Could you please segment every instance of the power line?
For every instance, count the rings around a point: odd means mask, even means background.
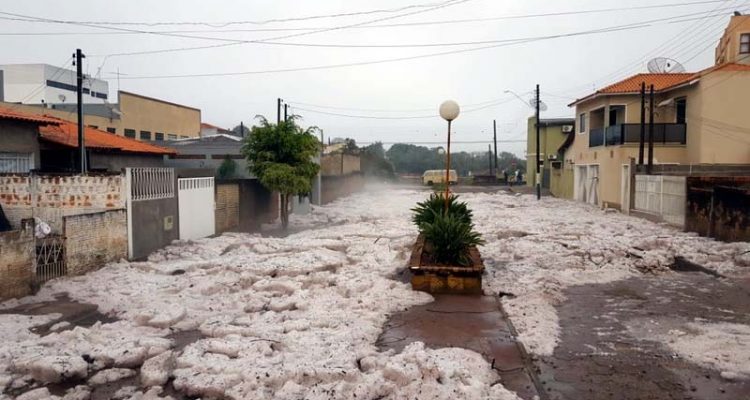
[[[161,36],[219,41],[224,42],[220,44],[163,49],[146,51],[115,53],[103,55],[93,55],[90,57],[104,57],[106,62],[107,57],[142,55],[219,48],[245,44],[287,39],[297,37],[351,28],[418,14],[468,2],[473,0],[447,0],[435,6],[428,8],[362,22],[325,28],[318,30],[291,34],[264,39],[254,40],[239,40],[191,35],[175,34],[166,34],[157,32],[97,25],[92,24],[37,17],[13,13],[0,12],[0,14],[35,20],[39,22],[78,25],[103,29],[132,32]]]
[[[214,22],[192,21],[158,21],[154,22],[142,21],[62,21],[66,23],[71,23],[97,25],[128,26],[170,26],[201,25],[211,27],[225,27],[233,25],[263,25],[272,23],[295,22],[323,19],[347,17],[376,14],[389,13],[396,13],[406,11],[411,9],[430,8],[447,4],[456,0],[448,0],[448,1],[414,4],[388,9],[378,9],[344,13],[339,13],[316,15],[299,17],[279,18],[260,20],[249,20]]]
[[[300,109],[298,105],[322,109],[366,112],[385,113],[400,113],[426,111],[435,111],[435,107],[412,109],[383,109],[363,108],[343,107],[317,104],[294,101],[287,101],[288,104]],[[476,103],[463,105],[464,108],[469,109],[475,107],[488,106],[492,106],[496,105],[500,102],[505,102],[508,97],[503,97]],[[527,92],[523,94],[529,94]]]
[[[234,76],[274,73],[308,71],[313,70],[330,69],[377,64],[388,63],[434,57],[478,51],[482,50],[538,41],[569,37],[639,29],[655,25],[659,22],[677,23],[688,22],[694,19],[688,19],[678,20],[684,16],[680,16],[663,18],[630,24],[583,31],[522,39],[517,39],[513,42],[505,42],[491,45],[426,54],[368,61],[348,63],[301,67],[237,72],[210,73],[163,75],[141,76],[128,76],[120,79],[157,79],[203,77]]]
[[[658,53],[670,53],[669,47],[675,42],[678,46],[683,43],[690,42],[690,37],[696,37],[700,27],[704,25],[712,18],[723,16],[723,12],[732,7],[721,8],[722,4],[710,10],[702,21],[696,25],[692,26],[674,36],[632,62],[628,63],[616,70],[608,74],[597,79],[589,84],[576,86],[568,89],[564,89],[565,92],[577,92],[585,90],[589,90],[589,86],[618,77],[630,75],[632,70],[637,67],[650,56],[662,55]],[[724,3],[732,4],[737,0],[732,0]]]
[[[537,14],[511,15],[491,17],[402,23],[381,24],[353,27],[348,29],[363,29],[454,24],[458,24],[474,22],[488,22],[513,19],[522,19],[585,14],[665,8],[681,7],[715,3],[724,3],[729,0],[711,0],[709,1],[700,1],[662,4],[646,6],[612,8]],[[291,28],[233,29],[152,31],[86,32],[0,32],[0,36],[41,36],[64,35],[117,35],[140,34],[168,34],[191,33],[225,33],[258,32],[307,31],[326,29],[322,27],[298,27]],[[373,12],[361,12],[359,13],[335,14],[322,16],[256,21],[202,22],[133,22],[79,21],[62,21],[58,23],[98,25],[122,25],[141,25],[146,26],[169,25],[193,25],[224,26],[242,24],[262,24],[270,22],[284,22],[341,16],[360,15]],[[46,22],[28,17],[23,18],[1,18],[25,22]],[[424,7],[426,5],[401,7],[400,12],[408,8]]]

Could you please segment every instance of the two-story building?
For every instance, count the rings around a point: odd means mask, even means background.
[[[654,113],[654,164],[675,164],[690,165],[713,164],[750,164],[750,114],[746,111],[750,100],[750,16],[736,15],[732,19],[717,48],[715,65],[697,73],[658,73],[638,74],[603,88],[572,103],[576,110],[576,139],[566,155],[574,165],[574,196],[576,200],[611,208],[628,209],[630,205],[631,160],[638,160],[641,134],[641,88],[644,83],[648,89],[652,84],[655,90]],[[644,159],[648,160],[649,105],[645,104],[645,130]]]
[[[564,159],[565,151],[573,142],[575,119],[569,118],[556,118],[554,119],[540,119],[540,153],[539,158],[540,164],[541,184],[542,188],[550,190],[550,193],[556,197],[573,199],[572,191],[573,181],[572,165]],[[535,163],[537,159],[536,148],[536,117],[530,117],[528,120],[526,156],[527,185],[533,188],[536,184],[536,176]]]

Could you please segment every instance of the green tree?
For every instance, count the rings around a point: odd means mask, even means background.
[[[377,142],[365,147],[361,149],[360,158],[361,156],[361,168],[364,176],[375,177],[388,180],[395,180],[396,177],[393,165],[385,158],[385,151],[381,142]]]
[[[239,137],[245,137],[250,133],[250,129],[246,126],[242,125],[238,125],[231,129],[232,134]]]
[[[217,174],[220,179],[226,179],[234,177],[236,171],[237,163],[233,160],[227,155],[218,169]]]
[[[252,127],[250,134],[244,140],[242,152],[248,161],[250,172],[254,174],[265,187],[280,194],[281,202],[281,221],[284,229],[288,228],[289,216],[289,202],[290,196],[308,194],[312,189],[312,180],[317,174],[320,166],[313,161],[313,157],[319,153],[319,142],[314,134],[319,128],[311,127],[304,129],[296,124],[297,116],[291,116],[287,121],[283,121],[278,124],[270,124],[266,118],[259,116],[260,124]]]

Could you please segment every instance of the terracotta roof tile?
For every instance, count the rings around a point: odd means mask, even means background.
[[[55,119],[37,115],[24,113],[5,107],[0,107],[0,119],[11,119],[32,122],[36,122],[44,124],[52,123],[56,123]]]
[[[139,141],[99,130],[89,127],[85,127],[84,131],[86,147],[91,148],[104,149],[134,153],[165,154],[175,154],[174,150]],[[56,125],[48,125],[40,127],[40,136],[46,140],[70,147],[78,147],[77,123],[56,119]]]
[[[729,63],[711,67],[695,73],[645,73],[637,74],[603,88],[570,104],[572,106],[580,102],[599,95],[640,93],[641,83],[645,82],[648,88],[653,83],[656,92],[667,90],[692,81],[708,74],[719,71],[741,72],[746,71],[750,72],[750,65]]]
[[[654,85],[655,90],[658,91],[690,81],[695,74],[693,73],[658,73],[656,74],[650,73],[648,74],[637,74],[626,79],[603,88],[595,92],[598,94],[609,94],[632,93],[636,93],[640,92],[642,82],[645,82],[647,87]]]

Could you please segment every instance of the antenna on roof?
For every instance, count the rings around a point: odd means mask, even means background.
[[[686,70],[682,64],[677,61],[673,59],[662,57],[658,57],[649,61],[647,65],[648,71],[651,73],[684,73]]]

